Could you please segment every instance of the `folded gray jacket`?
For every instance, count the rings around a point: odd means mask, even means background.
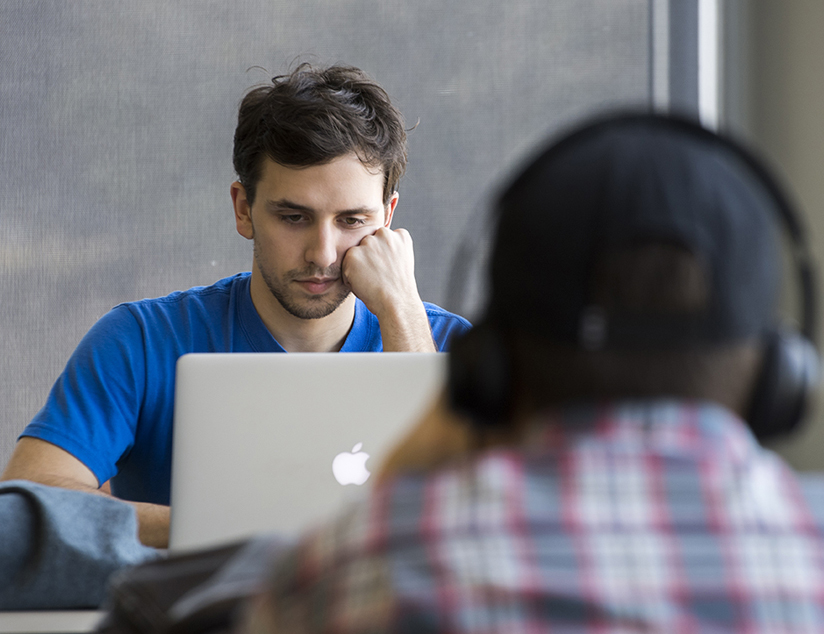
[[[110,497],[51,487],[18,480],[0,483],[0,610],[15,610],[77,608],[98,608],[105,598],[108,579],[112,573],[123,568],[163,556],[163,552],[142,545],[138,540],[136,512],[131,505]]]

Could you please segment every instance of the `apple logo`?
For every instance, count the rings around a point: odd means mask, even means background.
[[[332,464],[332,469],[335,479],[342,485],[346,485],[351,484],[360,485],[364,484],[371,474],[366,468],[365,464],[370,455],[365,452],[361,451],[362,443],[358,443],[353,447],[352,452],[342,452],[335,457]]]

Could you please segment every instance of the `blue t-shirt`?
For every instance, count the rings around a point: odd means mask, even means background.
[[[80,342],[51,391],[47,401],[21,435],[39,438],[61,447],[85,464],[101,483],[111,479],[113,494],[127,500],[169,504],[170,491],[172,424],[176,360],[189,352],[285,352],[264,325],[252,303],[250,292],[250,275],[247,271],[221,280],[208,287],[197,287],[158,298],[120,304],[101,318]],[[383,346],[378,321],[360,300],[356,301],[354,322],[340,352],[380,352]],[[468,330],[469,322],[434,305],[424,303],[436,345],[443,352],[453,334]]]

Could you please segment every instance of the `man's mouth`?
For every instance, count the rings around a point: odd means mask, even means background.
[[[311,294],[322,294],[328,290],[337,282],[339,278],[332,277],[320,278],[314,277],[312,278],[308,278],[295,280],[302,288]]]

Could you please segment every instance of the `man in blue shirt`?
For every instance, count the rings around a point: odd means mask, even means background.
[[[141,540],[148,545],[165,546],[168,536],[172,421],[175,362],[186,352],[444,351],[452,334],[470,328],[466,320],[420,300],[415,279],[412,241],[405,229],[389,229],[398,200],[397,185],[406,165],[406,137],[403,119],[381,87],[355,68],[338,66],[320,70],[303,64],[290,74],[273,78],[272,84],[250,90],[240,106],[232,159],[239,179],[230,186],[238,233],[254,243],[252,271],[160,298],[119,305],[95,324],[76,349],[42,409],[24,432],[2,477],[94,492],[111,479],[111,493],[136,504]]]

